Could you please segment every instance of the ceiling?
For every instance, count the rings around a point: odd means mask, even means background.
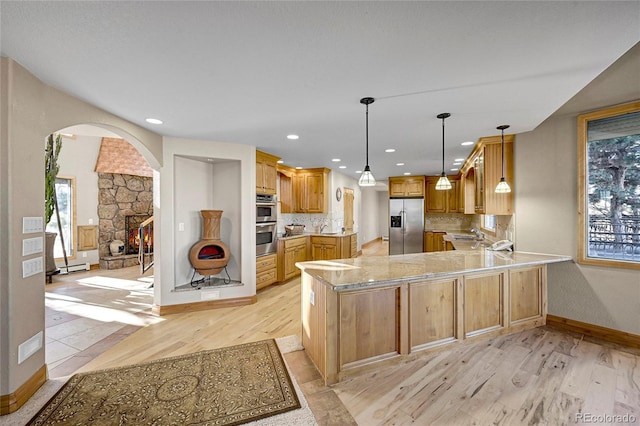
[[[224,2],[148,1],[126,2],[0,1],[0,54],[13,58],[42,81],[161,135],[247,144],[281,157],[289,166],[328,167],[354,177],[365,166],[365,108],[358,100],[369,95],[377,99],[369,108],[369,164],[378,181],[405,173],[438,175],[442,166],[442,122],[435,117],[443,111],[453,114],[446,121],[445,171],[451,173],[455,158],[466,158],[472,147],[460,143],[499,133],[497,125],[510,124],[507,134],[532,130],[640,40],[640,2],[501,1],[441,2]],[[160,118],[165,124],[155,126],[145,122],[146,117]],[[285,138],[291,132],[300,136],[296,142]]]

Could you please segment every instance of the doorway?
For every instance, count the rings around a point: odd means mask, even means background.
[[[344,203],[344,225],[345,231],[353,232],[354,226],[354,190],[346,187],[345,186],[343,195]]]

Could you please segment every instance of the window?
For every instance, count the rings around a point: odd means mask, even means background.
[[[496,216],[494,215],[482,215],[482,219],[481,226],[484,230],[488,231],[494,235],[495,235],[496,229]]]
[[[578,198],[579,228],[578,263],[636,269],[640,269],[640,102],[628,104],[578,116]]]
[[[56,193],[60,217],[60,221],[62,225],[62,234],[66,251],[67,257],[69,259],[75,258],[75,232],[75,178],[58,176],[56,179]],[[46,232],[60,233],[57,220],[57,215],[55,212],[46,227]],[[61,241],[61,238],[57,237],[54,246],[54,256],[57,260],[64,258]]]

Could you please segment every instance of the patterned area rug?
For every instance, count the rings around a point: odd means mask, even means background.
[[[298,408],[300,404],[279,350],[273,339],[206,351],[128,366],[74,375],[27,425],[71,424],[116,425],[235,425],[264,418]]]

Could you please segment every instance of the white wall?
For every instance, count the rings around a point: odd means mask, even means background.
[[[224,210],[221,226],[221,238],[232,252],[232,263],[228,269],[232,279],[242,281],[242,286],[220,288],[220,299],[255,296],[255,147],[246,145],[168,137],[163,137],[164,164],[160,171],[159,202],[153,215],[160,218],[162,252],[154,265],[157,289],[154,295],[154,303],[162,306],[202,301],[201,291],[174,292],[175,287],[189,282],[193,271],[188,260],[188,252],[191,246],[200,239],[202,226],[199,211],[203,209]],[[184,231],[177,230],[180,223],[184,223]],[[215,159],[212,164],[207,164],[207,158]]]
[[[568,255],[577,258],[577,117],[580,113],[640,99],[640,43],[632,49],[561,108],[533,131],[517,135],[515,142],[515,194],[517,218],[516,229],[518,250]],[[602,267],[586,266],[566,262],[561,264],[549,265],[549,281],[548,285],[549,313],[558,316],[640,335],[640,281],[638,271]]]
[[[74,177],[76,185],[76,209],[75,226],[92,225],[98,226],[98,216],[97,212],[98,200],[98,175],[94,170],[101,142],[101,137],[77,135],[75,139],[63,138],[62,145],[58,161],[60,166],[59,176]],[[99,264],[99,256],[98,249],[85,251],[77,251],[77,232],[75,235],[74,247],[76,258],[69,261],[69,265],[74,265],[87,263],[94,264]],[[60,268],[64,264],[64,260],[56,262]],[[83,253],[88,256],[83,258]]]
[[[378,204],[377,211],[379,212],[378,223],[378,232],[377,232],[380,237],[389,237],[389,204],[388,191],[377,191]]]
[[[384,219],[386,222],[386,215],[387,209],[382,207],[379,198],[379,192],[372,187],[364,187],[360,189],[362,194],[361,213],[361,223],[359,240],[364,244],[382,236],[380,233],[380,221]]]

